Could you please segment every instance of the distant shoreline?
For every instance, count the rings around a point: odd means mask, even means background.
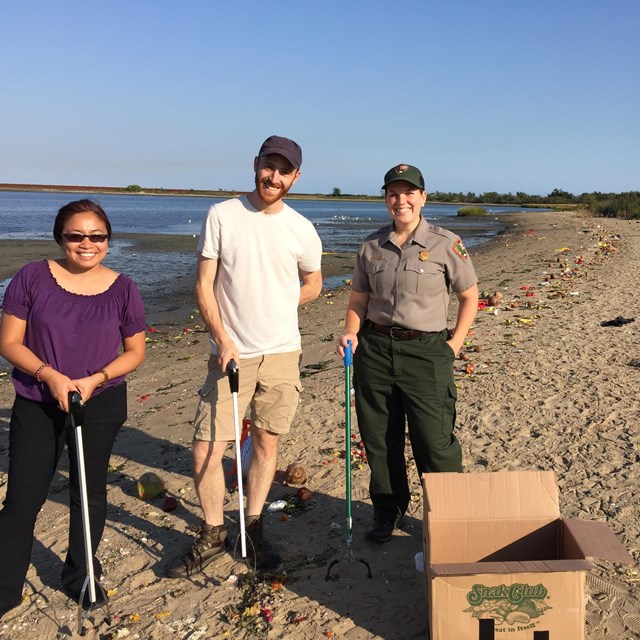
[[[221,190],[177,189],[153,188],[136,188],[135,190],[124,187],[61,185],[24,184],[0,183],[0,191],[7,191],[56,193],[105,194],[142,196],[205,197],[231,198],[249,194],[245,191]],[[321,194],[301,194],[289,193],[285,198],[290,199],[357,201],[383,202],[383,198],[379,196],[350,196],[346,195],[336,196]]]
[[[0,183],[0,191],[59,193],[97,194],[144,196],[194,197],[207,198],[229,198],[238,197],[250,193],[245,191],[183,189],[143,188],[132,190],[126,187],[120,187],[28,184]],[[326,194],[305,194],[288,193],[286,199],[294,200],[307,200],[357,202],[375,202],[384,203],[383,196],[376,196],[358,195],[354,196],[346,195],[335,196]],[[518,207],[524,209],[566,210],[575,207],[571,205],[566,205],[530,204],[516,204],[480,203],[484,207],[499,206]],[[455,206],[469,206],[467,202],[444,202],[428,199],[429,204],[445,204]]]

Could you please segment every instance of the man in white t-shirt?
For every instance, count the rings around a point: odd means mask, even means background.
[[[262,535],[262,511],[276,470],[278,435],[288,433],[298,404],[300,390],[299,363],[301,346],[297,308],[319,296],[322,287],[321,262],[321,242],[312,224],[281,200],[299,178],[302,155],[300,147],[293,140],[272,135],[263,144],[254,162],[255,188],[249,195],[212,205],[203,224],[198,246],[196,295],[201,314],[210,335],[211,352],[208,375],[202,388],[194,422],[195,430],[193,449],[195,486],[204,514],[204,519],[193,546],[166,570],[169,577],[186,577],[203,568],[226,550],[228,533],[223,511],[225,483],[222,465],[223,454],[235,436],[232,399],[226,375],[227,365],[233,358],[240,366],[238,404],[241,412],[251,405],[252,456],[248,476],[246,516],[247,551],[259,570],[273,569],[281,562],[278,554]]]

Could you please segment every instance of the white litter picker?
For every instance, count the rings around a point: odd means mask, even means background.
[[[235,360],[230,360],[227,366],[227,371],[230,389],[233,399],[233,411],[234,423],[237,483],[239,506],[240,537],[241,547],[241,556],[243,560],[247,558],[246,543],[246,535],[244,505],[243,472],[242,469],[242,454],[240,422],[238,404],[239,380],[239,367]]]
[[[85,557],[87,573],[78,601],[78,632],[81,636],[85,636],[84,622],[95,606],[97,600],[96,593],[96,585],[101,589],[107,608],[107,621],[109,625],[111,619],[108,598],[103,588],[95,579],[91,538],[84,454],[82,427],[85,416],[85,405],[79,392],[70,392],[68,397],[69,413],[75,436],[78,473],[79,479],[82,520],[83,526]],[[83,607],[84,599],[88,588],[90,606]]]

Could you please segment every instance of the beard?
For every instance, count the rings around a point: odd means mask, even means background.
[[[266,205],[270,205],[282,199],[289,191],[290,187],[285,188],[283,185],[274,185],[268,180],[259,180],[256,174],[255,183],[256,191],[261,199]],[[266,190],[266,186],[274,186],[279,189],[277,193],[271,193]]]

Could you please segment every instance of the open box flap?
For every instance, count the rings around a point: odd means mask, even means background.
[[[523,520],[533,519],[551,522],[559,517],[559,495],[555,473],[551,471],[508,471],[467,474],[463,473],[435,473],[423,474],[423,484],[425,491],[425,507],[430,524],[442,521]]]
[[[551,471],[464,473],[435,473],[423,475],[425,512],[424,527],[425,547],[427,562],[436,563],[554,559],[561,557],[562,533],[560,527],[558,490],[555,474]]]
[[[564,528],[563,541],[564,558],[582,558],[590,560],[598,559],[625,564],[633,564],[633,559],[622,544],[617,538],[606,522],[574,519],[563,519]]]

